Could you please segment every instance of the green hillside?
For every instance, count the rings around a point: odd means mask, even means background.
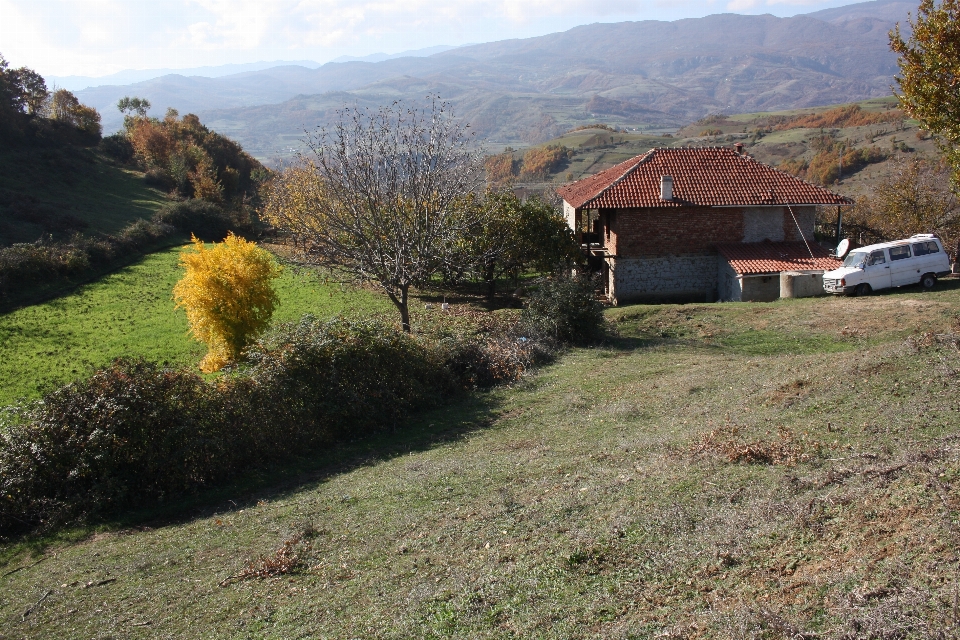
[[[810,162],[818,152],[820,140],[824,135],[829,143],[842,143],[847,150],[877,149],[887,158],[883,161],[870,164],[853,172],[849,168],[840,177],[840,181],[826,185],[845,195],[854,197],[867,192],[883,177],[890,174],[893,157],[936,153],[936,145],[928,137],[919,135],[917,123],[908,119],[853,126],[801,127],[777,130],[777,124],[791,118],[820,115],[857,105],[863,114],[895,114],[896,100],[893,96],[854,103],[784,111],[712,116],[685,126],[669,137],[632,132],[616,133],[603,129],[590,129],[571,132],[550,141],[544,145],[562,145],[573,150],[573,158],[552,172],[545,180],[526,184],[535,189],[567,182],[588,176],[656,147],[689,146],[731,146],[739,142],[743,144],[747,153],[764,163],[778,167],[787,161]],[[518,151],[516,157],[521,158],[524,151]]]
[[[960,498],[956,388],[959,288],[946,280],[933,294],[910,288],[872,297],[787,300],[769,304],[631,306],[607,312],[622,335],[601,348],[573,350],[517,386],[477,395],[410,421],[389,434],[336,449],[296,466],[170,509],[171,517],[149,516],[86,533],[0,548],[0,628],[10,637],[457,638],[950,638],[956,631],[956,519]],[[263,577],[239,578],[246,566]]]
[[[173,247],[148,255],[132,265],[110,274],[67,295],[44,303],[28,306],[0,316],[0,397],[0,407],[22,399],[37,399],[42,391],[87,375],[96,367],[102,367],[119,356],[140,356],[174,365],[195,366],[205,353],[205,347],[189,336],[185,311],[173,309],[172,288],[183,274],[178,262],[180,247]],[[293,321],[308,313],[324,317],[337,314],[393,310],[388,300],[372,292],[347,289],[321,283],[310,273],[287,268],[276,285],[280,300],[274,316],[275,321]]]
[[[142,173],[115,166],[95,150],[72,145],[37,145],[33,146],[9,145],[0,146],[0,247],[20,242],[33,242],[45,235],[53,235],[55,239],[65,239],[74,233],[115,233],[135,219],[148,218],[166,200],[163,194],[145,184]]]

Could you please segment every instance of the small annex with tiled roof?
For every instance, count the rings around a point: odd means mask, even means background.
[[[604,291],[614,303],[631,300],[678,299],[705,300],[771,300],[779,296],[779,271],[792,270],[815,272],[834,267],[827,252],[815,244],[813,236],[817,206],[843,207],[852,204],[847,198],[764,164],[743,153],[741,144],[734,148],[658,148],[558,189],[567,219],[598,269],[603,271]]]

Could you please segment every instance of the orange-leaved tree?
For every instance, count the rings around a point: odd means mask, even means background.
[[[270,253],[251,242],[230,233],[222,243],[213,243],[209,247],[193,236],[193,251],[186,250],[181,253],[180,263],[186,270],[184,277],[176,284],[173,292],[177,308],[185,308],[193,337],[207,345],[208,352],[199,366],[205,372],[216,371],[237,358],[245,347],[267,327],[278,300],[271,281],[280,275],[281,269]]]

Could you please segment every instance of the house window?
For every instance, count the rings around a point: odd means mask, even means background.
[[[910,249],[909,245],[902,245],[889,248],[890,257],[891,261],[895,261],[905,259],[911,257]]]

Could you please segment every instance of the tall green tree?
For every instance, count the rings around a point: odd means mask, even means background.
[[[464,202],[462,206],[480,208],[483,214],[475,216],[482,223],[476,232],[463,239],[463,251],[469,257],[461,263],[471,265],[469,270],[455,276],[469,276],[486,284],[488,297],[492,299],[496,292],[496,281],[508,276],[516,282],[524,272],[553,273],[576,264],[582,259],[576,240],[565,219],[557,209],[537,196],[523,201],[509,190],[487,191],[482,197],[476,196],[469,202]]]
[[[898,62],[900,73],[895,79],[902,93],[897,96],[904,111],[920,122],[922,127],[934,134],[943,153],[953,168],[954,187],[960,188],[960,0],[940,0],[939,5],[932,0],[921,0],[915,19],[908,19],[912,31],[907,39],[902,36],[899,24],[890,33],[891,48],[900,55]]]

